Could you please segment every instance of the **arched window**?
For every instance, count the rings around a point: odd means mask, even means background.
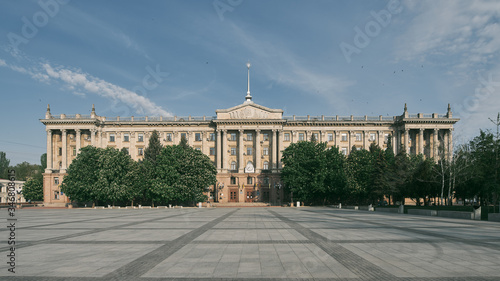
[[[233,161],[231,163],[231,168],[229,169],[234,170],[238,169],[236,167],[236,163],[237,162]]]
[[[263,170],[269,170],[269,162],[265,161],[263,165]]]

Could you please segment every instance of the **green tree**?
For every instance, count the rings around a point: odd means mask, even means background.
[[[9,169],[14,169],[16,172],[16,179],[19,180],[24,181],[37,175],[37,174],[41,174],[41,165],[31,164],[25,161],[21,163],[20,163],[13,167],[9,167]]]
[[[325,171],[326,169],[325,184],[326,191],[324,204],[326,204],[326,201],[333,203],[341,203],[343,199],[345,199],[348,193],[346,189],[347,179],[344,171],[345,161],[345,157],[342,153],[337,146],[329,148],[325,152]]]
[[[281,178],[287,191],[293,192],[294,199],[315,204],[324,203],[324,199],[327,195],[325,180],[327,176],[327,168],[325,156],[326,143],[319,143],[311,141],[301,141],[303,142],[293,143],[283,151],[283,156],[282,161],[284,165],[281,174]]]
[[[351,152],[347,158],[346,167],[346,172],[348,179],[348,187],[351,193],[351,197],[356,203],[360,204],[369,201],[374,204],[374,197],[371,191],[373,179],[372,179],[374,171],[373,158],[370,152],[364,149],[358,150],[353,146]]]
[[[6,153],[2,151],[0,151],[0,178],[5,179],[7,178],[8,170],[10,162],[10,160],[6,158]]]
[[[43,153],[40,158],[41,165],[41,169],[42,173],[44,172],[47,167],[47,153]]]
[[[131,183],[134,162],[129,155],[114,148],[107,148],[102,150],[99,156],[98,163],[97,180],[94,186],[97,191],[95,200],[112,204],[129,202],[136,197],[136,191]]]
[[[179,143],[179,146],[185,149],[187,149],[189,146],[188,142],[185,136],[183,136],[185,135],[181,136],[181,139]]]
[[[212,183],[216,181],[216,170],[209,157],[194,149],[188,146],[175,145],[164,147],[158,156],[156,166],[151,168],[153,172],[151,177],[148,181],[148,189],[146,192],[146,197],[157,202],[169,202],[183,204],[193,204],[200,201],[206,201],[206,196],[202,194],[208,187]]]
[[[94,203],[97,203],[99,192],[94,184],[98,181],[98,177],[100,166],[98,162],[103,149],[90,146],[85,147],[81,148],[80,152],[67,169],[67,174],[64,179],[60,189],[73,201],[86,202],[90,201]]]
[[[147,147],[144,152],[144,160],[152,163],[155,164],[156,162],[157,155],[159,155],[163,147],[160,142],[158,132],[154,130],[149,140],[149,143]]]
[[[24,185],[22,193],[24,198],[29,201],[42,201],[43,199],[43,179],[40,177],[35,177],[27,180]]]

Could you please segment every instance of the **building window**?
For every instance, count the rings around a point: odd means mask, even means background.
[[[57,200],[59,199],[59,192],[58,191],[54,191],[54,199]]]
[[[167,133],[166,136],[166,141],[168,142],[172,142],[173,141],[172,138],[172,133]]]
[[[247,155],[252,155],[253,153],[253,148],[251,147],[247,147]]]
[[[268,177],[264,177],[263,182],[263,184],[268,185],[269,185],[269,178]]]
[[[299,133],[299,141],[304,141],[304,133]]]
[[[62,169],[62,162],[60,160],[59,165],[59,169]]]
[[[360,133],[356,133],[355,135],[356,141],[362,141],[362,134]]]
[[[290,141],[290,134],[289,133],[285,133],[284,136],[284,141]]]
[[[236,148],[235,147],[231,147],[230,150],[230,154],[232,155],[236,155]]]
[[[230,133],[230,141],[236,141],[237,140],[237,136],[236,133]]]
[[[343,142],[347,141],[347,133],[342,133],[341,137],[341,141],[345,141]]]
[[[313,133],[314,139],[317,141],[319,141],[319,134],[317,133]]]
[[[269,139],[269,134],[267,133],[263,133],[263,139],[264,141],[268,141]]]
[[[210,147],[210,155],[215,155],[215,147]]]
[[[195,150],[200,151],[201,151],[201,147],[195,147]]]
[[[130,137],[128,133],[125,133],[123,137],[123,141],[125,142],[129,142]]]
[[[236,167],[236,163],[237,162],[233,161],[231,163],[231,168],[230,169],[234,171],[234,170],[238,169]]]
[[[115,134],[109,134],[109,141],[111,142],[115,142]]]
[[[129,149],[127,148],[122,148],[122,151],[128,155],[129,153]]]
[[[269,170],[269,162],[265,161],[263,165],[263,170]]]
[[[333,141],[334,140],[333,137],[333,133],[329,133],[328,136],[328,141]]]
[[[359,151],[361,150],[361,147],[356,147],[356,150]]]
[[[75,156],[76,156],[77,153],[76,148],[77,147],[72,147],[72,155]]]
[[[143,142],[144,140],[144,134],[143,133],[139,133],[138,136],[138,142]]]
[[[210,133],[209,141],[210,140],[211,141],[215,141],[216,139],[216,134],[214,133]]]
[[[375,141],[376,137],[376,134],[374,133],[370,133],[370,139],[368,140],[373,141]]]
[[[342,153],[343,155],[347,155],[347,148],[342,148]]]
[[[201,141],[202,140],[201,137],[201,133],[195,133],[195,141]]]
[[[251,177],[247,177],[247,184],[249,185],[253,184],[253,178]]]
[[[267,147],[263,147],[263,155],[268,155],[269,153],[269,148]]]
[[[62,156],[62,149],[60,146],[58,149],[58,155],[61,156]]]
[[[231,185],[235,185],[236,183],[236,178],[235,177],[231,177],[230,179],[230,183]]]
[[[253,134],[251,133],[247,133],[247,138],[246,136],[247,140],[248,141],[252,141],[253,139]]]
[[[138,156],[142,156],[144,153],[143,148],[141,147],[139,148],[138,149]]]
[[[187,140],[187,134],[185,133],[181,133],[181,140],[183,138]]]
[[[59,177],[54,177],[54,183],[55,185],[59,185]]]

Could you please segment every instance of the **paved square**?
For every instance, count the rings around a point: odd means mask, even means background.
[[[9,273],[7,264],[9,249],[6,238],[9,234],[6,219],[0,232],[3,238],[0,247],[0,280],[236,280],[386,280],[500,280],[500,223],[320,208],[298,208],[126,209],[79,209],[57,210],[49,209],[17,210],[16,247],[16,273]]]

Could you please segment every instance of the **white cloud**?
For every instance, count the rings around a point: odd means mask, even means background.
[[[147,98],[136,93],[98,78],[82,72],[79,70],[73,70],[59,66],[55,68],[48,63],[35,64],[28,68],[22,67],[17,65],[9,64],[4,60],[0,58],[0,66],[8,67],[12,70],[20,73],[30,75],[32,79],[42,82],[47,83],[53,80],[58,80],[63,83],[64,88],[79,96],[85,96],[85,91],[116,101],[121,102],[134,109],[135,113],[162,116],[173,116],[170,112],[166,111]]]
[[[440,1],[426,0],[428,1],[407,2],[406,9],[408,13],[414,15],[406,32],[397,39],[397,58],[405,60],[432,60],[437,57],[456,56],[452,63],[456,67],[463,69],[479,63],[491,63],[492,57],[497,57],[500,50],[500,29],[498,22],[500,15],[500,1],[466,1],[444,0]]]
[[[153,102],[146,98],[126,89],[79,71],[75,71],[59,67],[55,68],[45,62],[42,66],[48,76],[51,78],[60,80],[66,84],[66,85],[75,89],[83,89],[89,92],[108,98],[122,102],[133,108],[138,114],[146,114],[166,116],[172,116],[172,114],[164,110]],[[77,90],[72,93],[79,93]]]

